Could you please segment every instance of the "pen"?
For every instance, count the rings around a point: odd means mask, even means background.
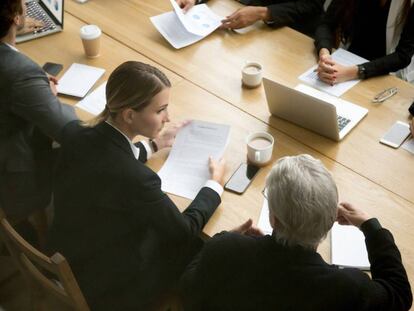
[[[381,103],[387,99],[398,93],[398,88],[394,87],[383,90],[379,93],[373,98],[372,102],[377,103]]]

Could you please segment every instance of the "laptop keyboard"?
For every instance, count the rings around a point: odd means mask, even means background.
[[[44,25],[44,27],[38,29],[32,32],[35,33],[39,33],[55,29],[56,27],[55,23],[52,20],[44,11],[37,1],[28,1],[30,2],[26,2],[27,10],[27,16],[32,18],[36,20],[42,21]]]
[[[338,128],[340,132],[347,124],[351,122],[351,120],[344,117],[342,117],[338,115],[337,118],[338,124]]]

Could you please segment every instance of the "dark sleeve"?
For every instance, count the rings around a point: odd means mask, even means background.
[[[271,22],[269,25],[276,27],[289,26],[300,23],[304,20],[306,20],[314,16],[319,16],[323,11],[323,1],[319,0],[299,0],[297,1],[284,1],[279,3],[266,5],[270,11],[271,19],[270,17]]]
[[[140,142],[139,142],[134,145],[138,148],[139,148],[140,151],[138,160],[142,162],[143,163],[147,162],[147,151],[143,144]]]
[[[56,96],[51,92],[48,79],[46,75],[40,67],[36,68],[33,65],[27,70],[22,71],[12,85],[12,112],[40,128],[44,134],[60,142],[60,133],[64,126],[69,122],[77,119],[73,107],[60,103]]]
[[[382,75],[397,71],[406,67],[410,64],[411,61],[414,54],[414,6],[412,6],[403,29],[399,42],[394,52],[385,56],[363,64],[366,69],[366,79],[374,76]]]
[[[361,226],[361,230],[365,236],[365,240],[371,267],[372,281],[368,281],[363,287],[361,295],[364,300],[364,306],[357,310],[373,310],[373,305],[375,305],[375,310],[385,310],[389,311],[396,310],[409,310],[412,303],[412,295],[410,286],[406,272],[403,266],[400,253],[394,241],[392,234],[381,226],[377,219],[373,218],[365,222]]]
[[[228,232],[221,232],[208,241],[200,252],[187,267],[180,280],[179,290],[184,306],[184,311],[195,311],[204,310],[203,306],[206,305],[205,300],[209,297],[215,297],[215,290],[219,283],[223,288],[226,277],[227,277],[225,269],[220,269],[220,267],[226,266],[226,256],[222,256],[226,253],[226,241],[229,235],[230,236]]]
[[[323,48],[327,48],[331,52],[335,45],[335,31],[337,27],[337,12],[341,5],[341,0],[333,0],[329,6],[327,11],[324,15],[319,25],[316,30],[315,35],[315,42],[314,42],[316,50],[317,55],[319,55],[319,51]]]

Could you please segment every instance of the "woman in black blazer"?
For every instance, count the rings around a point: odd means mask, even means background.
[[[164,73],[149,65],[137,62],[126,62],[118,67],[110,76],[106,89],[107,104],[104,111],[94,120],[85,126],[75,121],[65,127],[62,136],[62,151],[57,170],[54,193],[56,212],[50,235],[50,248],[61,252],[68,260],[87,300],[93,310],[146,310],[151,308],[160,295],[170,290],[186,265],[202,244],[199,234],[221,201],[224,161],[210,160],[211,178],[200,191],[195,199],[182,214],[168,196],[161,191],[161,181],[157,174],[144,164],[153,152],[172,145],[176,133],[183,124],[163,130],[164,123],[169,122],[167,107],[169,103],[170,83]],[[134,145],[131,141],[138,135],[151,138]]]

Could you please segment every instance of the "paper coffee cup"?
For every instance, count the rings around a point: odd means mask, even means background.
[[[102,31],[101,30],[98,26],[94,25],[87,25],[80,28],[80,37],[81,37],[86,56],[90,58],[95,58],[99,56],[100,52],[100,44]]]
[[[246,140],[247,148],[247,158],[249,162],[255,165],[262,166],[267,164],[271,161],[274,143],[274,137],[268,133],[264,132],[257,132],[247,136]]]
[[[261,64],[257,62],[246,62],[246,63],[242,69],[242,82],[245,87],[252,88],[258,87],[261,84],[262,80],[262,73],[263,69]]]

